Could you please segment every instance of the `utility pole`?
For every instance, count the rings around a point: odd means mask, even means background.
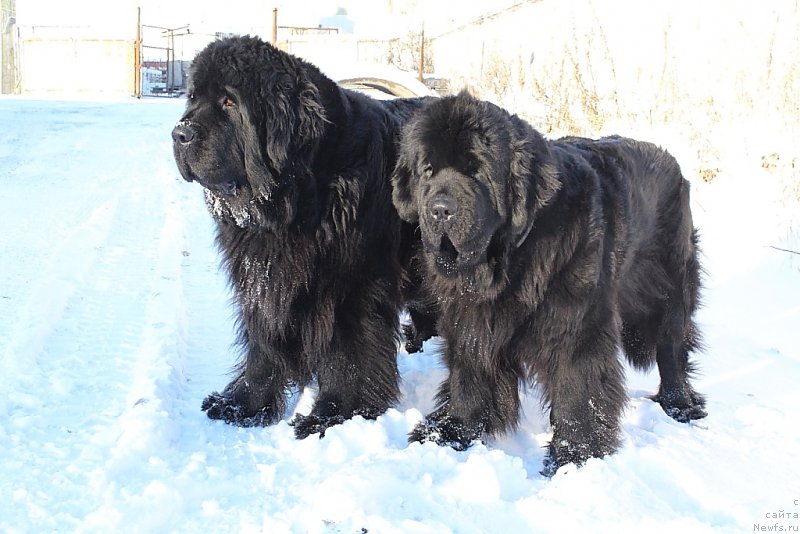
[[[272,11],[273,16],[272,21],[272,44],[276,46],[277,40],[277,24],[278,10],[277,8],[273,8],[273,13]]]
[[[2,55],[2,70],[0,73],[0,79],[2,79],[2,86],[0,92],[3,94],[12,94],[17,92],[17,81],[16,77],[17,73],[16,64],[16,23],[15,0],[0,0],[0,52]]]
[[[134,46],[134,96],[137,98],[141,98],[142,94],[141,71],[141,7],[137,7],[137,15],[136,38]]]

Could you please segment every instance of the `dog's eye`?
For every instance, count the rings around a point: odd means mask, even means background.
[[[433,175],[433,170],[432,165],[428,164],[425,164],[422,168],[422,176],[425,178],[429,178]]]
[[[236,106],[236,104],[232,98],[226,96],[223,100],[222,102],[222,106],[226,108],[232,108]]]

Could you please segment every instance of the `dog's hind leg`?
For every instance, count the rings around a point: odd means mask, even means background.
[[[698,349],[700,344],[699,333],[692,317],[697,307],[700,282],[700,269],[696,255],[697,235],[693,230],[688,238],[689,244],[685,252],[685,258],[681,259],[679,254],[674,254],[667,259],[669,272],[673,284],[668,293],[665,303],[666,307],[657,344],[656,358],[661,380],[659,391],[653,399],[663,407],[666,413],[681,423],[707,416],[704,397],[695,391],[690,383],[690,377],[696,369],[689,358],[689,353]]]

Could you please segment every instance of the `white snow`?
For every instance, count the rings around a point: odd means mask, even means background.
[[[623,421],[623,446],[616,455],[560,470],[551,480],[539,475],[550,430],[533,390],[524,395],[525,417],[518,432],[461,453],[431,444],[406,444],[406,434],[432,405],[432,397],[445,372],[429,342],[421,355],[398,354],[404,397],[398,406],[372,422],[358,418],[329,430],[325,438],[296,441],[286,420],[268,428],[239,428],[209,420],[199,407],[205,395],[225,386],[235,361],[233,309],[213,241],[213,226],[199,186],[182,182],[172,159],[170,129],[182,112],[182,101],[69,102],[0,98],[0,452],[0,532],[43,532],[492,533],[545,532],[747,532],[800,530],[800,270],[800,257],[767,246],[798,248],[797,228],[786,228],[784,195],[761,167],[730,159],[711,185],[694,179],[695,215],[702,234],[707,271],[705,305],[699,316],[708,349],[696,357],[702,370],[695,386],[708,397],[709,417],[691,426],[676,423],[646,397],[657,388],[657,375],[628,372],[631,401]],[[296,411],[308,410],[313,391],[297,398]],[[677,138],[669,149],[676,155],[692,151]]]

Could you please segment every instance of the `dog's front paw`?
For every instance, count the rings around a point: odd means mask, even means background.
[[[443,446],[447,446],[459,451],[463,451],[470,447],[473,442],[481,438],[484,432],[484,425],[480,423],[468,424],[456,417],[451,416],[442,410],[429,415],[411,431],[408,438],[408,442],[433,442]]]
[[[405,342],[405,349],[408,354],[411,354],[421,352],[424,340],[418,335],[414,326],[410,324],[402,325],[403,335]]]
[[[304,439],[313,434],[319,434],[319,438],[323,438],[327,429],[333,426],[343,423],[346,419],[343,415],[338,415],[322,416],[313,414],[305,415],[297,414],[289,424],[294,428],[295,439]]]
[[[201,406],[201,410],[205,411],[208,417],[215,420],[221,420],[227,423],[242,427],[267,426],[275,422],[275,417],[271,410],[265,407],[253,413],[249,413],[248,409],[243,405],[237,402],[234,397],[223,393],[213,392],[205,398]]]
[[[217,392],[213,392],[204,399],[200,408],[206,412],[208,417],[212,419],[219,420],[234,424],[244,419],[244,407],[239,404],[235,403],[231,397]]]
[[[687,423],[693,420],[705,418],[708,414],[705,408],[705,398],[690,388],[688,388],[688,392],[680,392],[679,394],[661,393],[652,397],[653,400],[661,405],[666,414],[675,420],[682,423]]]

